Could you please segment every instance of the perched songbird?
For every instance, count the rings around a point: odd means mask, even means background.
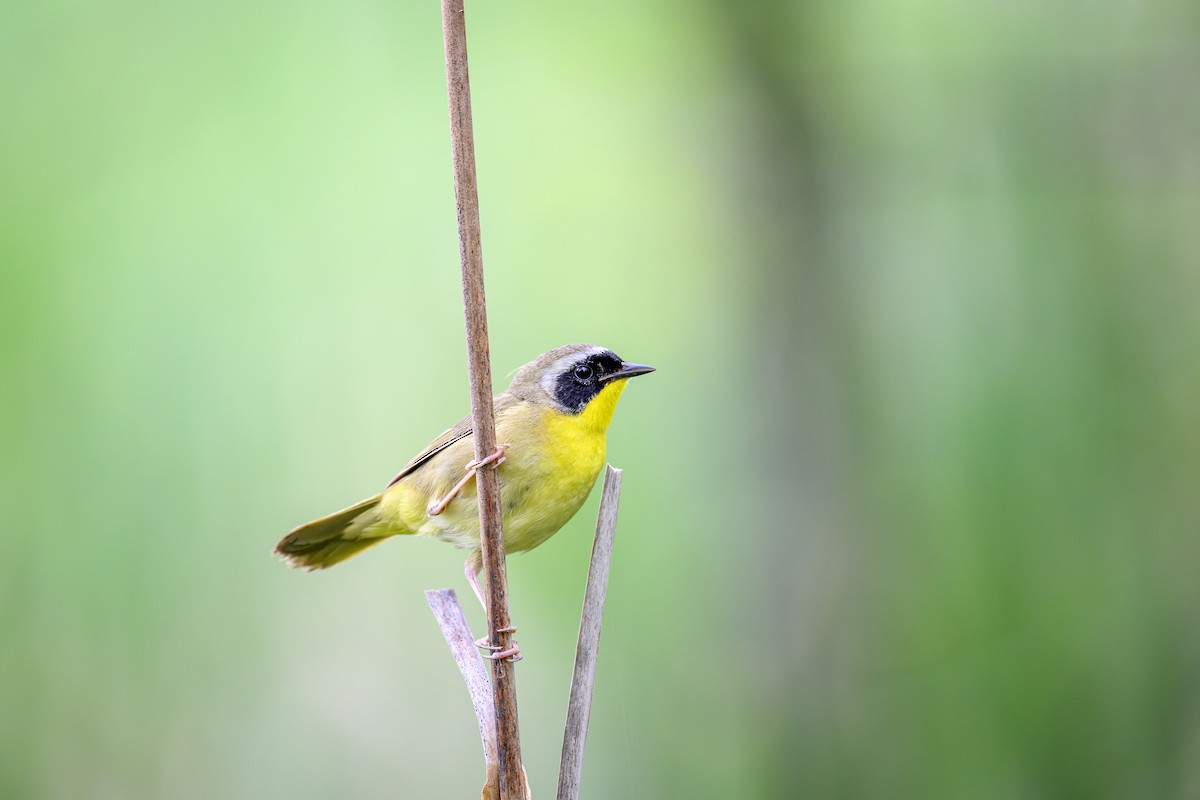
[[[406,534],[432,535],[471,551],[464,570],[480,602],[485,605],[476,575],[482,566],[477,497],[472,475],[485,464],[497,463],[506,554],[529,550],[543,543],[569,521],[586,500],[604,462],[607,429],[628,378],[654,371],[653,367],[623,361],[610,350],[595,345],[577,344],[550,350],[519,369],[507,391],[494,398],[494,411],[498,452],[475,463],[472,423],[469,415],[436,439],[402,469],[382,492],[341,511],[296,528],[280,541],[275,550],[293,566],[310,570],[330,567],[389,537]]]

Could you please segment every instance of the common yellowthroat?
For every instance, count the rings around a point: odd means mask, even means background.
[[[506,392],[494,397],[494,413],[498,451],[479,463],[474,462],[473,429],[469,415],[437,438],[401,470],[383,491],[348,508],[295,528],[278,543],[275,551],[295,567],[312,570],[330,567],[389,537],[410,534],[434,536],[471,551],[464,570],[480,602],[486,606],[476,577],[482,566],[477,495],[472,476],[484,464],[497,464],[506,554],[529,550],[543,543],[571,519],[586,500],[604,462],[607,429],[628,379],[654,371],[653,367],[623,361],[606,347],[577,343],[549,351],[520,368]]]

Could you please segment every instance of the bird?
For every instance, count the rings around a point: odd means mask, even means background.
[[[406,464],[382,491],[347,508],[295,528],[280,540],[274,549],[290,566],[311,571],[332,567],[390,537],[402,535],[432,536],[470,551],[463,570],[481,604],[487,609],[477,576],[482,566],[477,495],[472,478],[484,466],[495,465],[500,489],[505,553],[518,553],[536,548],[561,529],[577,512],[589,495],[605,460],[606,434],[617,404],[630,378],[656,371],[652,366],[624,361],[609,348],[591,344],[571,344],[545,352],[517,370],[507,390],[493,398],[497,448],[492,454],[475,461],[472,419],[468,416],[449,428]]]

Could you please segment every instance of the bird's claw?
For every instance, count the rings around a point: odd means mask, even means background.
[[[505,450],[513,445],[505,443],[497,445],[495,452],[483,458],[470,462],[465,466],[466,474],[459,481],[444,497],[431,503],[427,508],[427,513],[431,516],[440,515],[481,467],[492,465],[498,466],[506,460]]]
[[[482,653],[481,658],[498,661],[504,660],[513,663],[522,660],[519,647],[515,641],[511,648],[497,652]]]
[[[487,649],[495,651],[500,649],[499,647],[488,643],[488,637],[486,636],[478,639],[474,641],[475,646],[482,649]],[[497,633],[514,633],[518,630],[516,626],[510,626],[497,629]]]
[[[468,473],[473,474],[480,468],[494,463],[497,466],[506,460],[506,450],[513,445],[506,443],[499,443],[493,453],[481,459],[476,460],[469,463],[464,468]]]
[[[484,658],[494,660],[508,660],[512,663],[521,660],[519,644],[514,640],[511,648],[503,649],[499,646],[490,644],[487,637],[482,637],[474,642],[476,647],[491,652],[480,654]],[[497,633],[514,633],[518,630],[515,625],[497,629]]]

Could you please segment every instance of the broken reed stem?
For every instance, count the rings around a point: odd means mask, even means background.
[[[490,683],[483,660],[474,643],[474,637],[469,627],[455,593],[451,588],[425,591],[426,598],[466,684],[479,725],[486,767],[489,774],[498,766],[498,749],[494,702]]]
[[[471,407],[476,459],[482,459],[496,450],[478,203],[463,0],[441,0],[451,138],[471,396]],[[485,574],[490,644],[504,650],[510,648],[511,634],[497,631],[510,626],[498,481],[494,466],[476,472],[483,568]],[[525,800],[527,795],[520,753],[514,664],[493,661],[493,684],[499,753],[500,800]]]
[[[486,668],[474,642],[475,638],[469,627],[455,592],[451,588],[425,591],[428,603],[465,682],[476,715],[484,752],[485,768],[485,782],[482,793],[482,800],[499,800],[499,761],[494,699]],[[527,775],[521,768],[526,794],[524,800],[530,800]]]
[[[585,593],[575,663],[570,692],[560,767],[557,800],[574,800],[578,798],[584,748],[594,687],[599,643],[619,504],[622,470],[607,465],[595,536]]]

